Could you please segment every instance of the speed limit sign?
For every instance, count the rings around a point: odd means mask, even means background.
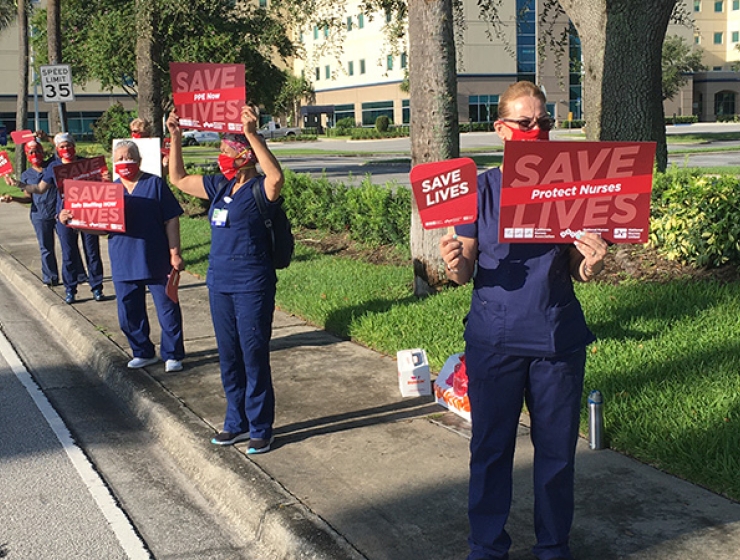
[[[74,95],[72,87],[72,77],[71,70],[69,65],[49,65],[40,67],[40,75],[43,94],[43,98],[45,102],[63,102],[74,101]]]

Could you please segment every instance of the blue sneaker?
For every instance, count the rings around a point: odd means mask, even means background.
[[[271,445],[274,441],[274,436],[269,439],[251,438],[249,442],[247,450],[247,454],[259,454],[268,452],[271,448]]]
[[[67,291],[65,297],[65,303],[68,304],[72,304],[74,303],[76,299],[76,295],[75,293],[71,291]]]
[[[104,301],[105,299],[102,288],[97,288],[92,290],[92,293],[94,298],[96,302]]]

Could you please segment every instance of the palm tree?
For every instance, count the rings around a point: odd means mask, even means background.
[[[31,8],[29,0],[18,0],[17,5],[18,31],[19,41],[19,77],[17,95],[16,124],[16,130],[20,130],[24,129],[28,119],[27,96],[29,81],[29,52],[28,29],[28,13]],[[19,172],[25,168],[25,159],[22,154],[22,150],[16,150],[15,155],[15,160],[16,168]]]

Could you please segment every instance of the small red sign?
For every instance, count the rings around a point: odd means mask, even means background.
[[[411,171],[410,180],[424,230],[455,226],[474,222],[477,218],[477,167],[474,161],[468,157],[416,165]]]
[[[67,180],[78,180],[101,181],[108,169],[104,155],[90,158],[81,158],[75,161],[57,166],[53,168],[57,187],[60,193],[64,194]]]
[[[600,234],[606,240],[616,243],[644,243],[648,241],[652,176],[656,146],[655,142],[508,142],[504,151],[499,228],[499,240],[503,243],[531,243],[536,242],[571,243],[580,232],[586,231]]]
[[[67,179],[65,183],[65,189],[64,208],[72,211],[73,217],[69,223],[71,227],[81,229],[102,230],[114,232],[125,232],[124,193],[122,184],[118,183],[86,181]]]
[[[23,130],[19,131],[11,131],[11,137],[13,141],[16,145],[20,145],[26,143],[35,139],[34,133],[30,130]]]
[[[0,176],[8,175],[13,172],[13,167],[9,155],[4,151],[0,151]]]
[[[179,125],[184,128],[207,130],[223,133],[242,133],[241,110],[246,101],[245,66],[241,64],[191,63],[170,62],[170,73],[174,102],[179,118]]]

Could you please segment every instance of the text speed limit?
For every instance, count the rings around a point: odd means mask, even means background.
[[[49,65],[40,67],[40,75],[44,101],[47,102],[63,102],[74,101],[74,95],[72,85],[72,77],[71,70],[69,65]]]

